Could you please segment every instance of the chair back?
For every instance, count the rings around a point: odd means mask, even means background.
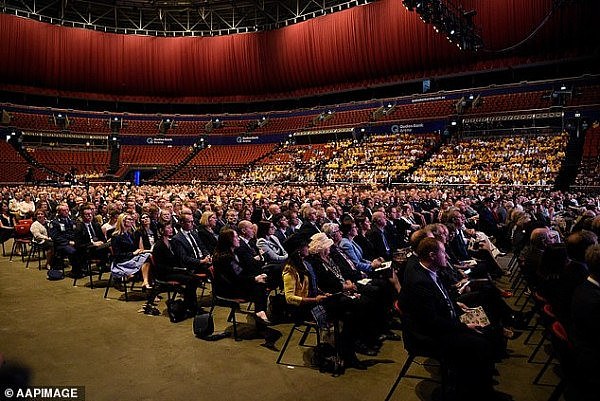
[[[31,222],[28,224],[23,224],[20,222],[14,226],[15,230],[15,237],[18,238],[25,238],[33,235],[30,233]]]
[[[208,272],[209,278],[211,282],[211,291],[213,298],[215,298],[217,294],[216,293],[216,288],[215,283],[216,285],[215,274],[215,270],[213,265],[212,265],[208,267]]]
[[[564,327],[559,321],[555,321],[550,328],[552,348],[555,356],[558,360],[560,364],[562,374],[567,376],[576,374],[576,355],[573,344],[572,344]]]
[[[551,304],[545,304],[543,308],[543,311],[545,315],[554,320],[556,320],[557,319],[552,307]]]

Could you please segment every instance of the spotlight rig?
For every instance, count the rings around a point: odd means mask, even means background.
[[[458,48],[462,50],[475,51],[483,47],[483,41],[473,22],[473,18],[476,14],[476,10],[465,11],[453,4],[447,0],[403,0],[403,4],[408,10],[418,13],[422,21],[428,24],[432,24],[436,32],[444,34],[450,42],[456,44]]]

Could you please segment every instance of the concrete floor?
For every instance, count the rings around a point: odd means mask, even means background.
[[[20,259],[9,262],[7,257],[0,257],[0,351],[7,361],[19,362],[32,369],[32,385],[85,386],[87,401],[180,400],[264,400],[312,400],[383,401],[406,358],[402,342],[386,342],[377,357],[359,357],[373,363],[367,371],[348,370],[341,377],[333,377],[310,368],[276,365],[278,353],[261,346],[263,341],[257,338],[236,342],[230,337],[213,343],[194,338],[191,319],[173,325],[166,315],[164,301],[157,306],[164,313],[160,316],[149,316],[136,312],[143,304],[140,298],[126,302],[118,298],[123,294],[112,288],[107,299],[103,299],[104,288],[89,289],[82,279],[75,288],[72,279],[51,282],[46,280],[45,271],[38,271],[36,264],[27,269]],[[524,336],[508,344],[513,356],[499,365],[498,390],[511,394],[516,401],[541,401],[547,399],[558,379],[550,369],[541,381],[549,385],[537,386],[530,384],[542,365],[525,362],[534,346],[524,345]],[[436,383],[422,379],[404,378],[392,397],[394,401],[430,400]],[[284,359],[287,363],[302,364],[308,353],[296,345],[300,336],[295,336]],[[227,310],[218,307],[215,318],[216,330],[231,329],[226,320]],[[292,325],[285,324],[273,327],[283,335],[275,345],[280,349]],[[424,368],[414,364],[409,373],[431,375]],[[242,328],[250,335],[253,328],[245,323]],[[537,359],[545,361],[545,354],[541,352]]]

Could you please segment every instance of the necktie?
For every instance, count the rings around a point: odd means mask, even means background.
[[[91,241],[95,241],[96,240],[94,231],[92,226],[91,223],[87,223],[86,225]]]
[[[247,245],[251,252],[251,254],[253,257],[257,255],[258,254],[255,248],[252,243],[251,244],[249,240],[247,243]]]
[[[194,254],[196,258],[200,258],[202,255],[197,243],[194,238],[190,231],[186,233],[188,234],[186,234],[194,252]]]
[[[467,250],[465,242],[463,238],[462,231],[459,231],[457,237],[457,243],[459,250],[460,254],[461,252],[460,258],[464,259],[469,258],[468,250]]]
[[[383,239],[383,243],[386,249],[386,252],[389,253],[390,251],[389,245],[386,239],[386,237],[384,231],[381,231],[382,239]]]
[[[454,319],[456,316],[456,312],[453,305],[452,301],[451,301],[447,292],[444,286],[439,277],[440,276],[436,276],[436,283],[438,287],[442,293],[446,302],[451,315]]]

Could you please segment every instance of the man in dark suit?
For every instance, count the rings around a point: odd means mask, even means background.
[[[67,203],[61,203],[56,208],[57,216],[49,225],[49,235],[53,240],[55,252],[55,260],[52,264],[52,268],[58,268],[55,263],[63,263],[59,259],[64,256],[68,257],[72,267],[71,275],[75,277],[82,277],[81,265],[76,255],[75,240],[75,233],[74,231],[75,225],[74,221],[70,218],[70,211]]]
[[[446,362],[455,375],[456,399],[469,400],[496,399],[493,389],[492,378],[494,365],[492,345],[480,332],[481,328],[473,324],[463,324],[458,317],[462,310],[450,298],[447,290],[438,277],[438,271],[448,265],[444,245],[436,239],[427,237],[421,240],[417,246],[418,264],[407,266],[400,296],[400,305],[406,316],[407,327],[412,331],[432,340],[436,351],[442,354]]]
[[[75,225],[74,236],[75,247],[77,251],[77,256],[82,267],[88,259],[98,259],[100,267],[106,266],[108,259],[108,248],[105,236],[100,226],[94,219],[95,206],[89,204],[82,207],[80,212],[82,220]]]
[[[490,197],[488,197],[483,200],[483,204],[479,211],[479,230],[483,232],[489,236],[493,236],[498,238],[500,233],[499,229],[500,225],[500,222],[495,210],[494,200]]]
[[[321,232],[318,222],[317,213],[316,209],[308,205],[302,212],[303,223],[298,231],[299,235],[300,235],[306,238],[311,238],[315,234]]]
[[[393,252],[398,248],[393,238],[386,229],[387,225],[387,218],[383,212],[378,211],[378,212],[373,213],[373,227],[366,235],[373,245],[375,250],[375,256],[380,257],[389,262],[392,258]]]
[[[284,214],[280,213],[272,216],[272,221],[276,228],[275,235],[281,243],[282,245],[292,233],[289,229],[289,222],[287,218]]]
[[[341,223],[338,215],[337,210],[334,206],[328,206],[325,210],[325,212],[326,216],[324,220],[324,224],[327,223],[334,223],[338,225],[342,224]]]
[[[228,209],[226,213],[226,221],[224,225],[219,229],[219,233],[223,230],[228,228],[237,231],[238,215],[239,215],[237,210],[233,209]]]
[[[586,280],[589,274],[589,270],[586,261],[586,251],[589,247],[598,243],[598,237],[592,231],[582,230],[571,234],[565,240],[566,249],[569,261],[559,275],[559,280],[554,292],[555,299],[551,299],[546,297],[553,307],[553,311],[560,322],[567,327],[570,325],[571,317],[571,302],[576,288]]]
[[[585,281],[576,288],[571,305],[572,322],[570,336],[575,348],[575,371],[572,376],[574,380],[572,388],[574,395],[573,399],[588,401],[595,400],[600,386],[600,378],[598,374],[600,367],[600,245],[592,245],[586,250],[585,257],[589,271],[589,275]]]
[[[207,249],[201,241],[194,229],[194,220],[192,215],[187,213],[180,216],[181,230],[172,238],[172,245],[174,253],[177,257],[180,267],[184,268],[194,273],[208,273],[208,267],[212,264],[212,258],[209,254]]]
[[[239,260],[240,265],[247,271],[250,271],[260,273],[260,269],[266,264],[264,258],[256,245],[256,234],[254,226],[250,221],[243,220],[238,223],[238,229],[240,240],[240,246],[235,249],[235,253]]]
[[[451,208],[448,212],[445,224],[449,231],[448,252],[454,260],[453,263],[471,260],[475,257],[480,260],[475,266],[471,267],[474,276],[479,277],[484,277],[490,274],[494,277],[501,277],[504,273],[500,266],[484,243],[480,242],[474,243],[478,247],[470,251],[467,245],[469,241],[463,229],[465,220],[463,215],[458,208]]]

